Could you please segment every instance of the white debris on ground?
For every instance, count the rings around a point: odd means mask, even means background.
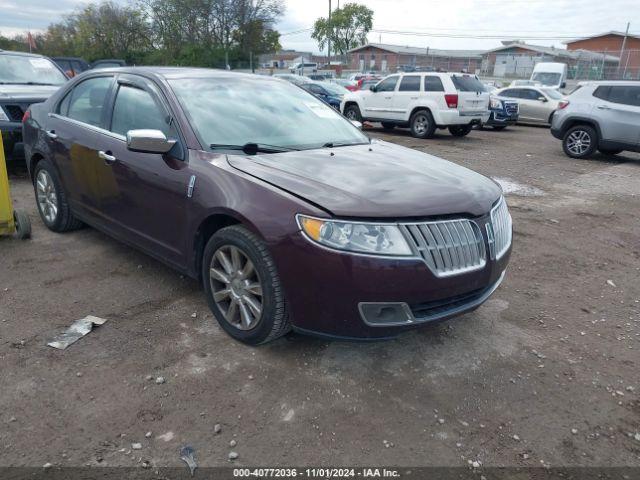
[[[524,184],[519,183],[513,180],[508,178],[496,177],[492,177],[492,179],[499,183],[505,195],[509,195],[509,194],[527,197],[536,196],[541,196],[545,195],[545,192],[538,188],[530,185]]]

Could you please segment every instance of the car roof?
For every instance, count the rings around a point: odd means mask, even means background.
[[[45,58],[49,58],[43,55],[30,53],[26,52],[14,51],[4,50],[0,49],[0,55],[9,55],[24,56],[28,57]]]
[[[577,84],[583,86],[587,86],[591,85],[598,86],[640,86],[640,80],[606,80],[602,81],[582,81]]]

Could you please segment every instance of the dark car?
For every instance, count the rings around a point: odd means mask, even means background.
[[[483,126],[490,126],[496,130],[502,130],[510,125],[514,125],[517,123],[519,116],[519,109],[518,102],[514,100],[502,99],[491,95],[489,106],[490,115],[488,121],[483,124]]]
[[[11,156],[21,148],[22,136],[22,117],[31,104],[44,101],[67,81],[67,77],[59,67],[47,57],[26,53],[0,50],[0,128],[6,156]]]
[[[51,59],[62,69],[69,78],[72,78],[77,75],[91,68],[89,64],[83,59],[78,57],[52,57]]]
[[[235,338],[252,345],[275,339],[290,330],[351,338],[382,338],[394,336],[406,329],[473,310],[483,303],[502,281],[510,254],[512,233],[511,220],[500,188],[495,182],[468,169],[418,151],[369,138],[332,108],[291,83],[267,77],[203,69],[145,67],[87,72],[75,78],[43,104],[33,105],[24,125],[28,164],[42,221],[53,231],[64,232],[86,223],[145,252],[190,276],[201,279],[209,306],[222,328]]]
[[[340,110],[340,104],[344,95],[350,92],[345,88],[336,84],[331,84],[323,82],[310,82],[301,84],[299,86],[337,110]]]
[[[91,65],[91,69],[99,69],[114,68],[127,66],[126,61],[121,59],[103,59],[94,61]]]

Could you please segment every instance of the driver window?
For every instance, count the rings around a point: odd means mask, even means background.
[[[395,76],[391,77],[389,77],[383,80],[377,85],[377,89],[375,89],[379,92],[389,92],[394,91],[399,77]]]
[[[118,134],[125,136],[129,130],[140,129],[153,129],[162,131],[169,138],[171,129],[168,123],[168,114],[156,102],[149,92],[136,87],[121,84],[116,97],[111,125],[111,131]]]

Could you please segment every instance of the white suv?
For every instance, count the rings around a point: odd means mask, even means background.
[[[420,138],[428,138],[432,136],[436,128],[448,128],[453,136],[466,136],[475,124],[481,124],[488,121],[490,95],[474,74],[424,72],[422,73],[400,73],[386,77],[369,90],[352,92],[344,96],[341,105],[341,112],[351,120],[381,122],[385,129],[392,129],[396,126],[409,127],[413,136]]]

